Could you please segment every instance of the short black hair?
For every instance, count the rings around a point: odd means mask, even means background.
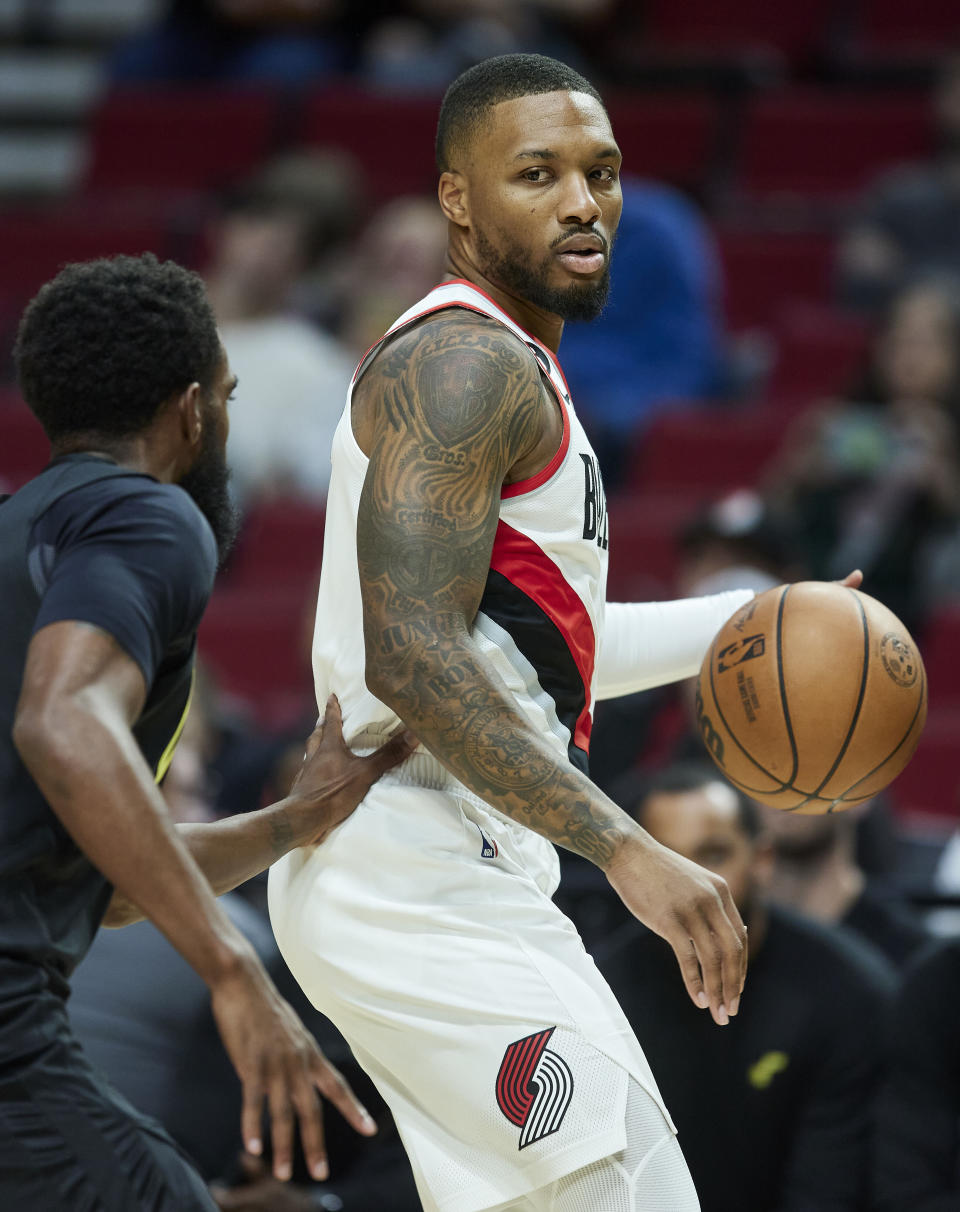
[[[222,354],[215,318],[200,277],[171,261],[160,262],[152,253],[137,256],[120,256],[67,265],[36,294],[22,316],[13,355],[22,394],[51,440],[88,433],[118,438],[142,432],[153,420],[162,404],[197,381],[207,396],[212,390]]]
[[[442,173],[452,168],[455,154],[477,128],[487,112],[496,104],[522,97],[560,91],[584,92],[603,104],[600,94],[581,74],[560,61],[539,54],[510,54],[486,59],[468,69],[453,81],[446,92],[440,109],[436,138],[436,159],[438,171]]]
[[[710,784],[719,782],[729,787],[736,797],[738,810],[738,823],[742,832],[751,839],[757,838],[761,832],[761,821],[757,804],[727,780],[717,768],[708,762],[689,760],[669,765],[651,772],[632,772],[614,791],[612,798],[642,825],[643,808],[650,797],[657,794],[676,795],[697,791]]]

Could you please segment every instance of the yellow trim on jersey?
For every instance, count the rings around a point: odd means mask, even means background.
[[[166,773],[173,758],[176,747],[183,731],[193,698],[196,674],[196,665],[191,671],[191,679],[190,688],[185,706],[179,722],[168,744],[162,754],[157,765],[155,776],[155,782],[159,784]]]

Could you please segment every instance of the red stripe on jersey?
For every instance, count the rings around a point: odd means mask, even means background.
[[[536,543],[500,519],[498,525],[489,565],[540,607],[560,630],[583,681],[584,693],[584,707],[576,723],[573,740],[577,747],[588,753],[592,723],[591,712],[591,688],[595,662],[596,639],[591,619],[581,599],[564,578],[559,568]]]

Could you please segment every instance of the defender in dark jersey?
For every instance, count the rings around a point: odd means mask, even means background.
[[[71,1033],[66,1012],[69,978],[103,920],[115,926],[148,915],[207,982],[220,1035],[244,1085],[243,1140],[249,1152],[259,1152],[264,1097],[271,1111],[275,1175],[290,1177],[293,1117],[298,1114],[306,1157],[316,1177],[326,1172],[317,1088],[328,1095],[361,1133],[374,1131],[369,1117],[276,992],[252,949],[217,905],[215,896],[263,869],[291,848],[318,841],[352,810],[378,775],[409,753],[410,737],[399,737],[369,758],[356,758],[343,747],[336,701],[308,744],[308,756],[289,797],[265,810],[215,825],[172,827],[158,789],[190,704],[196,631],[234,525],[226,487],[227,400],[234,384],[199,277],[147,255],[69,266],[42,289],[24,314],[15,353],[23,393],[52,442],[52,461],[41,474],[0,505],[0,1005],[0,1207],[52,1212],[188,1212],[215,1207],[198,1176],[161,1127],[132,1110],[87,1063]]]

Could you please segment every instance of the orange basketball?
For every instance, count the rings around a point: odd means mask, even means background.
[[[916,748],[927,714],[926,674],[919,651],[903,624],[890,610],[868,595],[833,583],[803,582],[770,589],[736,611],[720,630],[703,660],[697,684],[697,710],[702,737],[713,759],[730,781],[752,798],[775,807],[807,814],[839,811],[875,795],[903,770]]]

